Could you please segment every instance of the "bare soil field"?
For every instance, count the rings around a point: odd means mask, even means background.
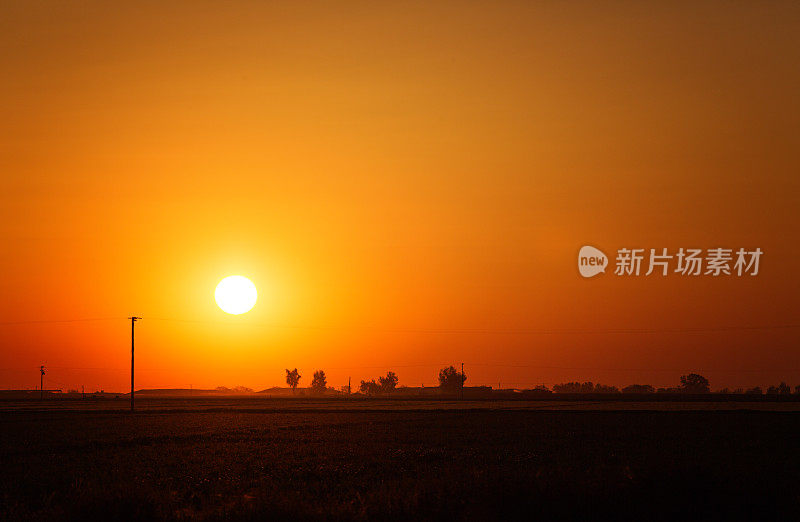
[[[0,518],[7,520],[224,520],[517,520],[524,519],[757,520],[800,519],[800,415],[789,411],[758,411],[754,408],[779,410],[792,404],[759,404],[745,410],[741,404],[615,404],[544,403],[518,404],[364,401],[344,404],[340,401],[217,402],[219,401],[142,401],[142,412],[124,413],[124,402],[109,404],[50,405],[41,411],[17,403],[0,405]]]
[[[562,410],[595,411],[599,410],[696,411],[754,410],[759,411],[800,411],[800,401],[791,396],[786,400],[770,400],[765,396],[749,401],[745,395],[732,400],[631,400],[623,395],[594,399],[544,399],[536,400],[514,399],[496,399],[458,400],[417,398],[413,399],[377,398],[260,398],[252,396],[179,398],[171,397],[155,398],[149,397],[136,399],[136,412],[248,411],[266,413],[277,412],[340,412],[418,410]],[[119,398],[85,399],[60,398],[48,400],[0,400],[0,412],[15,411],[43,412],[48,411],[62,411],[129,412],[130,400],[124,396]]]

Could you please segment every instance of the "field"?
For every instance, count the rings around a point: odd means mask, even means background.
[[[249,401],[143,401],[137,414],[125,414],[122,400],[97,404],[59,403],[42,410],[27,403],[0,404],[0,516],[4,519],[134,520],[227,519],[315,520],[320,519],[446,520],[593,519],[688,520],[800,518],[800,417],[795,404],[628,404],[360,401]]]

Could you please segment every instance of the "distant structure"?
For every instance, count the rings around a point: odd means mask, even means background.
[[[43,400],[43,378],[45,374],[45,366],[41,364],[40,369],[40,400]]]

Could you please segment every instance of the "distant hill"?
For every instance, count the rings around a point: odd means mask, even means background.
[[[276,386],[259,391],[254,393],[261,395],[265,395],[269,397],[287,397],[298,396],[315,395],[309,387],[299,387],[295,390],[289,387],[278,387]],[[343,394],[343,392],[331,388],[327,388],[324,395],[330,396],[334,395],[338,396]]]

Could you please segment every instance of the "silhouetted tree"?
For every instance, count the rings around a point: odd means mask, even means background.
[[[559,384],[553,386],[553,392],[558,393],[618,393],[619,391],[617,387],[599,384],[595,385],[590,381],[582,382],[575,382],[571,382]]]
[[[553,393],[581,393],[582,385],[580,382],[570,382],[553,385]],[[590,383],[583,383],[586,384],[592,384]]]
[[[359,391],[364,394],[369,395],[375,395],[380,392],[381,386],[373,379],[369,381],[360,381]]]
[[[606,394],[613,393],[619,393],[619,389],[615,386],[599,384],[595,384],[594,393],[602,393]]]
[[[744,393],[751,395],[762,395],[762,388],[758,386],[746,390],[748,391]]]
[[[650,385],[646,384],[633,384],[622,388],[622,393],[632,393],[637,394],[650,393],[654,393],[655,391],[654,387]]]
[[[461,388],[466,380],[466,375],[459,372],[452,366],[440,369],[438,378],[440,388],[447,391],[456,391]]]
[[[794,394],[800,394],[800,385],[796,385],[794,389]]]
[[[325,373],[323,370],[319,370],[314,372],[312,381],[311,386],[312,391],[318,393],[322,393],[326,391],[327,385]]]
[[[379,377],[380,390],[384,393],[388,393],[394,391],[397,385],[398,381],[397,375],[393,371],[388,371],[386,377]]]
[[[790,395],[791,391],[790,387],[785,382],[781,382],[778,386],[770,386],[767,391],[767,395]]]
[[[296,368],[292,370],[286,369],[286,379],[287,385],[291,387],[294,393],[299,383],[301,376]]]
[[[682,391],[686,393],[710,393],[710,388],[709,381],[704,377],[695,373],[690,373],[692,374],[681,376],[680,380]]]

